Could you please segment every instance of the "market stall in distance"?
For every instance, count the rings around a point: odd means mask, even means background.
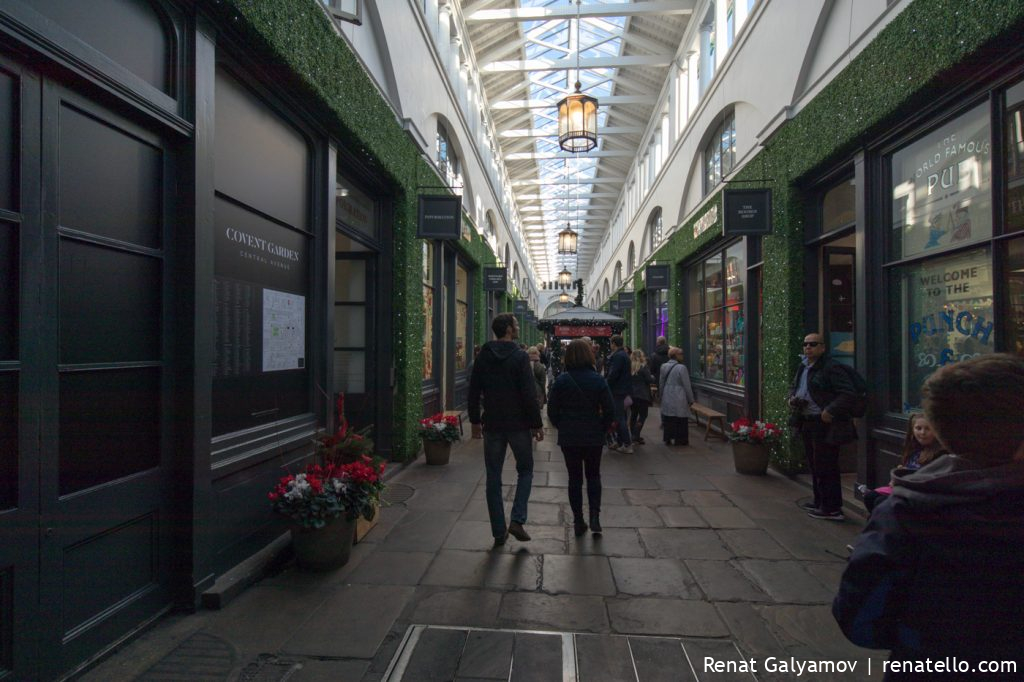
[[[603,367],[603,361],[609,351],[609,339],[614,334],[619,334],[628,326],[624,318],[580,305],[575,305],[538,321],[537,327],[549,338],[552,355],[551,370],[556,377],[562,368],[561,358],[564,347],[575,338],[589,337],[599,346],[601,358],[598,365]]]

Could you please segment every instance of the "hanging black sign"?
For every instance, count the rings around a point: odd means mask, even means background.
[[[621,305],[619,299],[611,299],[609,302],[609,312],[614,315],[620,315],[622,311]]]
[[[618,299],[620,306],[620,310],[624,311],[633,309],[635,306],[635,292],[623,292],[619,294]]]
[[[418,205],[417,238],[442,239],[458,240],[461,235],[461,197],[445,195],[420,195]]]
[[[724,189],[723,194],[723,206],[724,210],[723,231],[724,236],[755,235],[771,234],[771,189]]]
[[[651,290],[668,289],[670,286],[670,265],[648,265],[645,270],[645,278],[646,288]]]
[[[483,270],[483,291],[505,292],[507,288],[507,268],[503,267],[485,267]]]
[[[528,308],[528,302],[524,300],[516,300],[513,304],[513,313],[518,315],[527,313]]]

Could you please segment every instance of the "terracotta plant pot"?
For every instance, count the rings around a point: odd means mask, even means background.
[[[431,465],[444,465],[448,463],[450,457],[451,443],[444,441],[424,439],[424,447],[426,464]]]
[[[770,454],[769,448],[766,444],[738,441],[733,441],[732,445],[734,460],[734,466],[737,473],[749,475],[766,475]]]
[[[306,528],[297,524],[291,524],[291,531],[297,566],[312,571],[327,571],[336,569],[346,564],[349,559],[354,539],[355,521],[347,519],[342,515],[329,522],[323,528],[317,529]]]

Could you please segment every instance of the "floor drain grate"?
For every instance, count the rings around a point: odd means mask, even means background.
[[[218,681],[226,679],[234,664],[234,654],[229,644],[219,638],[205,633],[197,633],[184,640],[181,644],[150,668],[137,679],[141,682],[174,679],[202,680]]]
[[[301,664],[291,660],[281,659],[276,656],[262,653],[256,660],[245,667],[241,672],[238,678],[239,682],[284,682],[302,668]]]
[[[394,483],[388,485],[382,494],[383,501],[389,504],[401,504],[409,500],[416,492],[415,488],[406,484],[398,483]]]

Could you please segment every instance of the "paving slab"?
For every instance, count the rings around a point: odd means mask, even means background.
[[[611,506],[601,510],[600,518],[602,527],[617,528],[661,527],[665,525],[656,511],[650,507],[642,506]]]
[[[689,506],[665,506],[657,508],[657,512],[663,520],[665,526],[676,528],[704,528],[708,527],[708,523],[702,516],[698,514],[697,509]]]
[[[432,585],[475,588],[486,587],[509,590],[536,590],[540,581],[542,556],[525,553],[508,554],[497,552],[475,552],[456,550],[443,550],[438,553],[421,581],[425,585]]]
[[[520,633],[515,633],[514,651],[513,655],[514,661],[510,682],[563,682],[562,639],[559,635]]]
[[[629,637],[628,640],[638,680],[642,682],[677,682],[694,679],[690,673],[690,666],[679,640],[653,637]]]
[[[405,504],[408,509],[413,510],[419,509],[461,512],[473,494],[476,487],[475,482],[467,483],[451,482],[447,480],[441,480],[428,484],[419,486],[415,493]]]
[[[294,623],[292,635],[281,647],[282,653],[319,657],[344,658],[371,658],[394,621],[414,594],[414,588],[406,587],[363,585],[354,585],[335,589],[307,619],[317,626],[303,628]],[[260,626],[279,618],[268,619],[267,614],[274,611],[265,611],[255,619]]]
[[[772,628],[762,615],[762,609],[748,602],[716,602],[715,607],[730,631],[732,638],[736,643],[742,654],[748,657],[762,658],[766,656],[778,656],[787,651],[783,643],[774,633]]]
[[[454,679],[458,667],[461,654],[465,646],[468,634],[467,630],[427,628],[421,634],[409,660],[402,679],[419,682],[445,682]]]
[[[618,633],[627,634],[639,634],[708,637],[727,637],[730,633],[711,603],[705,601],[638,597],[631,598],[609,598],[606,603],[612,628]]]
[[[578,678],[587,682],[619,682],[636,679],[628,640],[624,637],[605,635],[594,635],[580,634],[575,636],[576,657]]]
[[[684,529],[670,528],[666,529],[650,528],[642,528],[638,531],[649,554],[654,557],[685,559],[729,559],[732,555],[731,550],[727,549],[715,531],[702,529]]]
[[[794,558],[766,532],[759,528],[745,529],[720,530],[718,534],[737,557],[782,560]]]
[[[349,574],[348,581],[352,583],[360,583],[390,585],[417,585],[431,563],[434,559],[435,554],[427,552],[396,552],[378,551],[362,561],[358,568]]]
[[[503,597],[498,617],[502,623],[512,627],[536,629],[552,629],[562,631],[587,632],[609,632],[608,617],[603,598],[594,596],[552,595],[521,592],[523,593],[506,593]]]
[[[654,507],[663,506],[677,506],[681,504],[681,499],[679,491],[671,490],[652,489],[636,490],[627,489],[622,491],[626,499],[630,504]]]
[[[708,599],[715,601],[740,601],[755,602],[770,601],[770,597],[749,577],[730,562],[726,561],[708,561],[691,559],[684,562]]]
[[[458,518],[458,513],[453,511],[409,510],[399,523],[393,528],[380,546],[388,551],[431,552],[439,550]]]
[[[568,542],[569,554],[589,554],[611,556],[644,557],[646,552],[640,541],[639,534],[635,528],[608,528],[600,535],[595,535],[589,532],[578,538],[571,534]]]
[[[525,528],[532,539],[528,541],[520,541],[510,536],[505,545],[497,550],[507,553],[517,553],[522,552],[539,555],[544,554],[566,554],[566,538],[569,533],[567,527],[560,525],[556,526],[536,525],[527,522]]]
[[[618,592],[625,595],[677,597],[688,599],[702,599],[703,595],[696,581],[682,562],[674,559],[632,558],[610,558],[609,562]]]
[[[731,507],[736,505],[730,500],[720,492],[707,490],[688,490],[680,492],[684,504],[697,507]]]
[[[709,526],[716,529],[739,528],[756,528],[756,523],[742,511],[733,507],[706,507],[697,509],[698,513],[707,521]]]
[[[744,559],[737,562],[743,570],[753,578],[758,584],[774,601],[782,603],[801,603],[805,604],[822,603],[830,604],[835,595],[833,591],[827,589],[805,569],[801,562],[791,561],[775,561],[755,559]]]
[[[667,490],[684,491],[702,490],[713,491],[718,490],[708,479],[702,476],[681,474],[665,474],[661,475],[654,475],[653,477],[659,488]]]
[[[702,682],[754,682],[754,675],[750,672],[738,672],[749,668],[749,659],[745,658],[732,641],[712,640],[684,639],[683,645],[698,680]],[[714,666],[720,662],[722,667]],[[748,665],[741,666],[741,662]]]
[[[360,680],[369,668],[369,662],[360,660],[328,660],[302,659],[300,668],[290,674],[287,678],[288,682],[337,682],[341,680]]]
[[[410,622],[421,624],[434,625],[474,626],[492,628],[497,626],[497,616],[502,594],[498,591],[481,589],[422,586],[417,589],[405,611]]]
[[[543,591],[552,594],[599,595],[616,595],[616,589],[608,559],[602,556],[574,555],[545,555],[543,559],[543,569],[542,587]]]

